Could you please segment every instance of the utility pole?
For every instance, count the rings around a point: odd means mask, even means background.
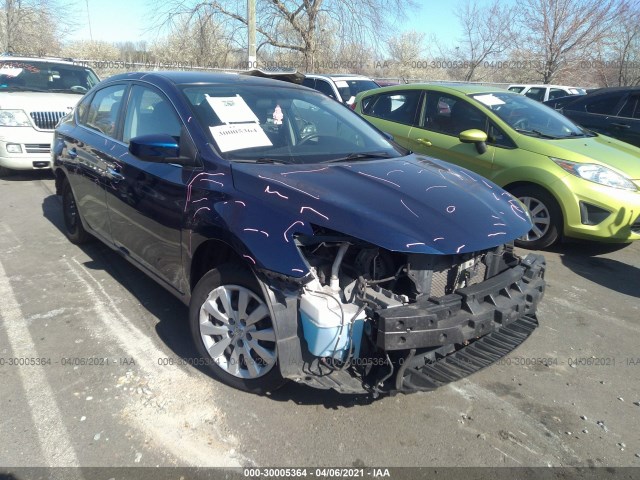
[[[256,0],[247,0],[247,12],[248,34],[248,69],[257,68],[256,47],[256,6],[255,4]]]

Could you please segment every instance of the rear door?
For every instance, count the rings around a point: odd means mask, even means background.
[[[611,123],[610,130],[613,136],[627,142],[640,147],[640,92],[630,94],[624,101],[624,103],[617,117],[611,117]]]
[[[82,101],[77,111],[78,126],[74,131],[74,135],[61,135],[66,147],[63,156],[68,165],[69,178],[82,216],[91,229],[108,244],[112,239],[104,189],[111,163],[112,152],[119,146],[116,137],[119,116],[126,93],[127,84],[122,83],[108,86],[97,91],[93,96]]]

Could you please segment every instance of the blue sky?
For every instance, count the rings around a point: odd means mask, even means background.
[[[153,20],[153,15],[156,9],[154,0],[111,0],[107,2],[94,0],[82,0],[76,4],[77,15],[72,35],[67,38],[71,41],[91,39],[87,17],[91,22],[91,32],[94,40],[102,40],[110,42],[134,41],[145,40],[150,41],[157,37],[158,32],[151,32],[147,31]],[[453,13],[455,8],[462,4],[462,0],[455,0],[447,4],[438,4],[432,0],[418,0],[419,5],[400,26],[404,30],[415,30],[425,32],[427,37],[434,33],[443,43],[453,42],[460,33],[456,18]],[[113,12],[121,12],[115,20]],[[89,8],[89,15],[87,15],[87,3]],[[486,3],[486,0],[478,3]]]

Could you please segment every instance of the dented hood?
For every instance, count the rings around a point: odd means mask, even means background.
[[[261,215],[252,215],[253,228],[244,228],[243,232],[262,232],[264,241],[290,242],[296,233],[311,234],[313,225],[322,226],[366,241],[389,250],[403,252],[441,254],[463,253],[486,249],[511,241],[531,230],[529,218],[515,198],[491,182],[463,168],[428,157],[410,155],[395,159],[314,165],[285,165],[237,163],[232,165],[234,186],[244,197],[261,206]]]

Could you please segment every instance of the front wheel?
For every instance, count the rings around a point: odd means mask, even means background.
[[[521,201],[528,210],[532,218],[533,228],[514,242],[517,246],[529,249],[544,249],[554,244],[560,239],[561,235],[563,222],[561,209],[553,196],[541,188],[533,186],[522,186],[511,190],[511,193]]]
[[[280,373],[277,363],[276,337],[269,308],[263,297],[256,279],[250,271],[232,264],[224,264],[206,273],[194,289],[190,305],[190,325],[193,339],[199,352],[213,376],[227,385],[249,392],[262,394],[276,390],[285,383]]]

